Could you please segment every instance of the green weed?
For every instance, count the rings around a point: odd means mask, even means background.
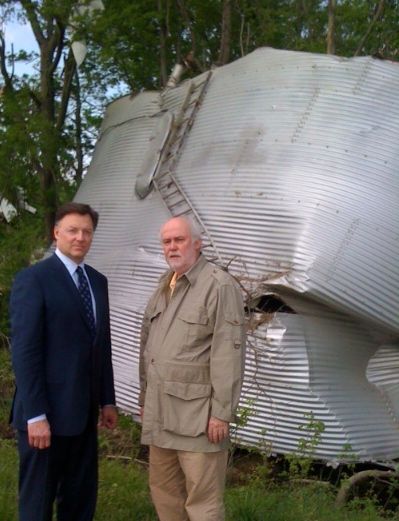
[[[156,521],[157,517],[149,495],[147,480],[147,472],[137,465],[133,463],[125,463],[118,461],[111,461],[104,459],[100,463],[99,496],[95,521],[107,521],[111,520],[124,521],[132,520],[139,521]]]
[[[18,466],[15,442],[12,440],[0,440],[0,519],[3,521],[16,521],[17,501],[17,472]]]

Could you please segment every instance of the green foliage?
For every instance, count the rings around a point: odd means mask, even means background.
[[[43,247],[45,243],[43,239],[43,218],[39,212],[36,216],[22,210],[19,216],[15,218],[8,224],[4,222],[0,222],[0,242],[1,246],[0,253],[0,334],[9,335],[8,316],[8,306],[9,294],[13,278],[16,272],[23,267],[27,266],[30,262],[34,260],[34,252],[36,251],[38,255],[42,255],[44,251]]]
[[[316,486],[310,487],[277,486],[270,483],[266,486],[258,484],[241,487],[228,487],[225,495],[226,511],[226,521],[390,521],[397,521],[399,517],[396,513],[381,512],[371,498],[353,501],[345,508],[337,510],[334,506],[334,496],[332,492]],[[102,458],[100,462],[99,495],[95,521],[106,521],[110,520],[125,521],[137,520],[146,521],[155,521],[157,518],[151,502],[147,483],[148,479],[146,469],[134,463]],[[0,519],[7,521],[17,521],[17,456],[15,442],[10,440],[0,440]]]
[[[139,456],[140,448],[140,443],[141,429],[139,425],[131,420],[130,416],[121,414],[118,420],[118,426],[112,431],[105,429],[100,429],[99,434],[99,447],[100,453],[109,457],[115,457],[125,461],[134,460]]]
[[[236,421],[234,422],[230,431],[230,437],[234,445],[235,444],[240,444],[240,439],[238,433],[238,429],[246,426],[248,422],[249,418],[255,414],[254,409],[254,405],[255,401],[251,399],[247,399],[246,402],[239,406],[236,412]]]
[[[336,36],[337,38],[337,53],[346,56],[353,56],[361,42],[363,37],[371,26],[372,30],[360,50],[359,55],[373,55],[378,54],[385,58],[394,59],[398,59],[398,34],[397,29],[399,18],[399,4],[395,1],[389,1],[384,3],[384,8],[381,16],[376,21],[374,25],[371,25],[376,12],[377,2],[370,2],[363,0],[343,0],[338,3],[336,16],[337,20]]]
[[[251,480],[247,486],[228,486],[225,494],[226,514],[226,521],[381,521],[385,520],[398,521],[399,517],[396,513],[383,512],[376,505],[372,497],[352,501],[348,506],[338,510],[334,505],[335,491],[331,488],[321,487],[316,481],[313,486],[295,485],[289,482],[284,484],[274,482],[269,475],[263,474],[261,470],[256,472],[258,478]],[[138,436],[139,428],[125,415],[120,420],[117,432],[111,433],[102,447],[100,458],[99,495],[95,521],[107,521],[111,519],[122,521],[140,520],[145,521],[156,521],[157,517],[151,502],[148,486],[147,466],[136,463],[135,456],[140,449]],[[0,519],[6,521],[17,521],[17,472],[18,466],[15,440],[1,438],[0,432]],[[8,394],[12,384],[10,375],[9,354],[3,348],[0,352],[1,381],[8,380],[7,390]]]
[[[102,459],[100,465],[99,490],[99,496],[95,521],[108,521],[112,519],[120,521],[134,519],[138,521],[148,521],[152,520],[156,521],[157,517],[153,506],[150,499],[147,482],[148,480],[147,473],[135,463],[124,463]]]
[[[17,517],[17,472],[18,466],[15,442],[12,440],[6,440],[0,439],[0,519],[3,521],[16,521]]]
[[[11,367],[10,353],[7,347],[2,346],[0,345],[0,439],[4,438],[9,439],[13,438],[13,431],[9,424],[9,417],[14,389],[14,379]],[[3,340],[3,344],[7,343]]]
[[[0,108],[0,194],[12,202],[16,202],[18,198],[17,186],[34,194],[38,188],[38,178],[34,176],[34,172],[29,161],[34,145],[35,137],[34,123],[31,119],[31,113],[28,89],[22,87],[17,93],[4,94],[1,99]]]
[[[321,487],[316,484],[311,487],[304,486],[296,487],[289,485],[280,486],[272,485],[262,487],[258,484],[242,487],[228,488],[226,492],[226,521],[370,521],[395,520],[399,519],[397,514],[382,513],[371,499],[359,500],[347,508],[337,510],[334,505],[334,495],[332,490]]]
[[[15,204],[18,198],[18,187],[23,188],[29,200],[34,201],[45,217],[47,238],[50,239],[51,221],[55,206],[64,200],[64,192],[75,191],[88,164],[104,106],[109,100],[121,94],[162,87],[175,64],[193,53],[186,75],[196,75],[220,62],[224,9],[227,3],[220,0],[184,0],[177,2],[166,0],[104,0],[104,12],[77,14],[78,0],[31,2],[28,16],[27,3],[11,0],[2,0],[1,21],[18,20],[29,24],[34,19],[48,46],[38,39],[36,49],[12,54],[0,38],[2,86],[0,101],[0,194]],[[328,1],[315,0],[238,0],[230,3],[227,44],[229,61],[234,60],[261,46],[325,53],[328,24]],[[374,54],[385,58],[396,59],[399,46],[399,5],[397,1],[371,2],[364,0],[336,0],[334,35],[336,54],[346,56]],[[86,39],[89,54],[76,75],[74,62],[68,58],[71,40]],[[13,64],[24,62],[35,65],[31,73],[20,76],[12,73]],[[60,36],[51,52],[49,46],[58,30]],[[74,32],[64,30],[73,25]]]
[[[353,452],[353,449],[351,444],[347,443],[342,448],[342,450],[340,454],[338,454],[338,460],[345,463],[346,467],[346,471],[345,471],[344,475],[351,474],[355,469],[357,462],[358,464],[358,459],[357,455]]]
[[[103,69],[102,81],[114,86],[121,80],[135,93],[144,89],[159,89],[162,85],[161,70],[163,65],[169,74],[176,63],[193,51],[195,59],[188,74],[196,74],[218,63],[221,42],[222,12],[223,3],[218,0],[190,0],[179,2],[138,0],[134,2],[123,0],[109,0],[105,2],[106,8],[87,33],[92,42],[90,64],[91,71]],[[326,52],[326,40],[328,21],[327,2],[316,0],[262,0],[255,2],[251,0],[239,0],[231,3],[230,61],[236,59],[261,46],[321,53]],[[335,17],[335,31],[336,53],[345,56],[353,56],[365,35],[369,32],[359,52],[362,55],[380,53],[395,60],[398,46],[398,33],[396,29],[399,15],[399,7],[396,2],[387,2],[380,17],[373,23],[376,5],[365,0],[344,0],[336,2]],[[101,63],[101,67],[93,67],[94,62]]]
[[[93,125],[98,125],[98,117],[83,118],[93,100],[86,92],[87,82],[79,82],[74,59],[69,46],[71,42],[71,30],[67,31],[79,0],[25,2],[2,0],[1,22],[16,19],[33,27],[37,45],[37,50],[27,53],[22,51],[15,56],[6,46],[2,28],[0,32],[0,69],[2,80],[0,100],[0,197],[5,196],[14,206],[18,203],[19,190],[23,190],[28,200],[37,207],[45,220],[45,230],[50,243],[55,207],[65,200],[64,196],[72,187],[74,192],[83,175],[87,157],[93,149]],[[14,73],[13,68],[17,62],[28,62],[31,66],[31,73],[20,76]],[[84,20],[94,23],[95,17],[85,16]],[[90,112],[95,112],[92,106]]]
[[[305,416],[307,423],[299,426],[299,430],[305,434],[305,436],[299,439],[297,451],[287,455],[287,459],[289,463],[289,469],[290,477],[296,478],[299,477],[304,478],[308,476],[312,465],[316,449],[320,443],[322,434],[325,429],[324,423],[322,421],[316,420],[312,411],[310,413],[306,413]]]
[[[225,496],[226,512],[226,521],[381,521],[385,520],[398,521],[399,515],[395,512],[384,510],[378,505],[372,491],[362,499],[356,497],[347,506],[337,510],[334,505],[336,491],[315,481],[312,485],[303,485],[301,481],[290,481],[283,483],[274,480],[269,468],[262,459],[257,459],[262,463],[255,467],[252,477],[245,486],[228,485]],[[112,518],[121,521],[141,520],[146,521],[156,521],[157,517],[150,498],[146,465],[136,463],[140,450],[140,427],[127,416],[121,416],[116,430],[111,432],[105,430],[100,432],[100,458],[99,497],[95,521],[107,521]],[[16,444],[12,436],[12,431],[6,427],[13,389],[13,380],[9,352],[3,348],[0,352],[0,441],[0,519],[7,521],[17,521],[17,472],[18,466]],[[314,448],[323,430],[310,412],[302,429],[306,434],[301,444],[302,455],[308,455]],[[387,495],[391,506],[397,489],[393,481],[387,489]],[[297,477],[298,473],[294,470],[290,477]]]

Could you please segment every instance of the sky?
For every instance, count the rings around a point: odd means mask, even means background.
[[[21,50],[31,51],[37,49],[37,44],[29,24],[22,25],[20,22],[10,22],[6,24],[4,29],[7,49],[9,53],[11,50],[11,45],[13,44],[15,53]],[[31,72],[31,68],[29,64],[17,63],[15,69],[15,73],[18,75]]]
[[[5,28],[7,41],[11,44],[12,42],[16,50],[28,47],[33,48],[36,44],[34,36],[30,28],[29,24],[22,25],[21,23],[17,22],[8,22]]]
[[[6,41],[7,53],[11,53],[11,45],[13,44],[15,53],[21,50],[29,52],[33,51],[38,52],[38,45],[29,24],[24,24],[17,21],[9,22],[4,26],[5,37]],[[21,76],[24,74],[32,74],[33,68],[30,63],[16,62],[14,71],[17,76]],[[127,92],[127,84],[121,83],[119,87],[113,87],[108,90],[109,98],[114,98],[124,94]],[[9,72],[11,73],[10,67]]]

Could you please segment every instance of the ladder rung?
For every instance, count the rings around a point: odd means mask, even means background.
[[[176,218],[177,216],[186,215],[194,212],[193,211],[193,210],[188,206],[189,207],[185,210],[177,214],[175,214]]]
[[[166,179],[169,174],[171,173],[169,169],[165,169],[164,171],[162,170],[158,171],[156,178],[156,181],[158,181],[158,187],[160,188],[166,186],[166,184],[170,183],[174,183],[173,182],[172,180],[169,181]],[[159,181],[163,181],[164,182],[159,182]]]
[[[179,189],[175,187],[176,188],[172,191],[164,194],[168,197],[172,197],[176,194],[180,194],[180,190]],[[168,187],[166,190],[167,190],[170,188]]]
[[[181,204],[186,204],[187,206],[187,201],[183,198],[171,204],[168,204],[168,206],[170,209],[175,207]],[[165,202],[167,201],[164,198]]]

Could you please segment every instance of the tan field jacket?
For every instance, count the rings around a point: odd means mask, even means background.
[[[201,255],[195,265],[184,275],[178,279],[172,296],[170,297],[169,281],[174,273],[168,272],[161,278],[159,286],[150,299],[145,312],[142,329],[140,364],[140,382],[141,388],[140,405],[144,405],[142,443],[168,448],[192,451],[211,452],[226,448],[228,440],[215,445],[208,441],[206,433],[209,416],[214,416],[228,422],[234,421],[235,411],[238,405],[244,370],[245,341],[244,324],[244,308],[240,290],[234,279],[227,273],[209,262]]]

